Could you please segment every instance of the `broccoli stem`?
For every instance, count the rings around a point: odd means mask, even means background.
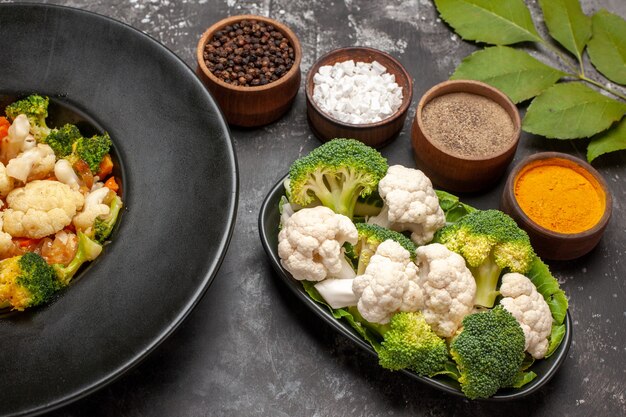
[[[483,263],[476,267],[469,267],[476,281],[476,295],[474,304],[485,307],[490,308],[494,306],[496,297],[500,294],[496,289],[502,268],[497,265],[491,253],[488,258],[487,258]]]

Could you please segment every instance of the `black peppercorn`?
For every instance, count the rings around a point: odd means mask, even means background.
[[[272,25],[254,20],[243,20],[238,23],[227,26],[215,33],[214,37],[206,43],[203,56],[205,62],[210,71],[220,79],[229,84],[244,86],[254,86],[265,85],[277,80],[288,72],[293,65],[295,52],[288,39]]]

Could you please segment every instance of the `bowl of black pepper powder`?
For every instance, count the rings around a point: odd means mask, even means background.
[[[302,54],[301,47],[297,37],[287,26],[275,20],[266,17],[253,15],[239,15],[223,19],[207,29],[200,39],[197,48],[197,72],[220,106],[229,124],[244,127],[252,127],[265,125],[279,119],[292,105],[299,89],[301,77],[300,66]]]
[[[474,192],[483,191],[494,185],[503,175],[515,155],[521,131],[521,122],[517,107],[499,90],[479,81],[463,80],[453,80],[438,84],[425,93],[418,105],[412,127],[412,144],[417,164],[436,186],[454,192]]]

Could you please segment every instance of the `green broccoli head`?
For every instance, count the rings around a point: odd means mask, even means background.
[[[95,221],[94,227],[95,231],[95,240],[100,243],[104,243],[111,233],[119,215],[121,209],[123,205],[121,198],[119,196],[115,196],[110,204],[110,211],[108,215],[103,218],[98,217]]]
[[[305,156],[295,161],[291,166],[289,172],[289,195],[292,203],[305,207],[315,202],[319,202],[338,213],[352,218],[357,200],[359,196],[364,197],[376,190],[380,180],[386,173],[388,167],[386,159],[376,150],[354,139],[333,139],[317,148]]]
[[[497,288],[498,280],[503,269],[507,269],[512,272],[526,273],[530,268],[535,257],[528,235],[518,227],[514,220],[503,212],[496,210],[479,210],[470,213],[463,217],[456,223],[447,226],[440,230],[436,239],[440,243],[444,244],[449,249],[462,255],[465,259],[476,280],[477,288],[475,304],[490,308],[494,305],[498,293]]]
[[[74,144],[74,154],[86,162],[93,174],[98,172],[100,163],[101,163],[105,155],[109,153],[112,143],[109,134],[105,132],[103,135],[97,135],[90,138],[79,138]]]
[[[32,252],[28,252],[23,255],[13,257],[4,260],[0,262],[0,305],[9,306],[17,310],[23,310],[28,307],[36,306],[48,302],[56,291],[62,286],[57,279],[57,276],[53,268],[47,264],[45,260],[38,254]]]
[[[75,125],[67,124],[59,129],[53,129],[43,142],[49,145],[53,150],[57,158],[63,158],[71,154],[73,149],[73,144],[83,137],[78,129]]]
[[[379,245],[386,240],[393,240],[398,243],[410,253],[412,258],[415,258],[416,245],[408,238],[402,234],[377,225],[364,223],[355,223],[357,229],[359,238],[357,243],[354,247],[354,253],[358,255],[357,275],[362,275],[368,264],[370,259],[375,253]]]
[[[425,320],[421,312],[400,312],[393,316],[389,324],[389,328],[384,334],[381,346],[378,350],[379,362],[382,367],[392,370],[409,369],[422,376],[431,376],[443,369],[448,359],[447,347],[445,341],[437,336]]]
[[[522,329],[515,318],[499,304],[494,309],[472,314],[465,317],[462,322],[463,328],[459,335],[454,338],[450,345],[450,353],[460,372],[459,382],[464,393],[469,399],[487,398],[495,394],[499,388],[512,386],[524,360],[525,337]]]
[[[77,251],[74,257],[67,265],[57,264],[52,265],[58,278],[62,284],[67,285],[82,265],[83,263],[94,260],[102,251],[103,246],[80,231],[77,232],[78,240],[78,246]]]
[[[36,140],[41,141],[49,134],[50,130],[47,126],[46,121],[48,113],[49,98],[38,95],[31,95],[23,99],[15,102],[6,107],[5,112],[9,119],[14,120],[19,114],[25,114],[29,120],[31,133],[32,133]]]

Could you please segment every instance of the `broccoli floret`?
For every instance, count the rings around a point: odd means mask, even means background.
[[[61,264],[54,264],[53,267],[59,280],[65,285],[67,285],[83,263],[94,260],[98,256],[99,256],[102,250],[102,245],[93,240],[83,233],[79,231],[77,234],[78,238],[78,249],[73,259],[65,266]]]
[[[412,258],[415,258],[416,245],[410,239],[400,233],[396,232],[374,224],[355,223],[358,233],[358,241],[354,248],[353,253],[358,254],[357,275],[362,275],[366,268],[372,255],[374,255],[380,243],[389,240],[393,240],[398,243],[410,253]]]
[[[489,308],[493,307],[498,294],[497,287],[498,281],[502,271],[506,268],[511,272],[526,273],[530,268],[535,257],[528,235],[518,227],[514,220],[502,212],[497,210],[472,211],[455,223],[447,226],[440,230],[436,239],[451,250],[460,254],[464,257],[476,281],[477,289],[476,293],[475,304]]]
[[[53,129],[43,142],[49,145],[53,150],[57,158],[63,158],[71,154],[73,149],[73,144],[77,141],[82,138],[82,136],[78,128],[74,125],[70,124],[65,124],[61,129]]]
[[[0,262],[0,306],[22,311],[26,308],[39,305],[48,302],[56,291],[62,286],[58,280],[54,269],[38,254],[32,252],[28,252],[23,255],[13,257],[4,260]]]
[[[470,399],[487,398],[495,394],[499,388],[511,386],[516,382],[516,378],[524,360],[525,337],[522,329],[515,318],[499,304],[494,309],[472,314],[465,317],[462,322],[463,328],[460,334],[453,339],[450,345],[450,353],[461,374],[458,380],[465,395]]]
[[[318,202],[340,214],[353,218],[354,210],[358,197],[366,197],[376,189],[379,181],[386,173],[388,166],[385,158],[376,150],[354,139],[334,139],[317,148],[305,156],[295,161],[291,166],[289,172],[289,187],[288,194],[290,201],[303,207]]]
[[[49,98],[38,95],[31,95],[23,99],[15,102],[6,107],[5,112],[8,117],[13,121],[19,114],[25,114],[29,120],[31,132],[37,141],[42,141],[47,137],[51,130],[47,127],[46,120],[48,113]]]
[[[109,134],[105,132],[103,135],[98,135],[88,138],[83,137],[78,139],[74,144],[73,149],[73,153],[79,158],[86,162],[93,174],[98,172],[100,164],[105,156],[109,153],[112,143]]]
[[[383,335],[383,340],[378,351],[380,366],[392,370],[409,369],[422,376],[430,376],[442,370],[448,359],[447,347],[445,341],[437,336],[425,320],[421,312],[399,312],[392,317],[387,331]]]
[[[98,217],[95,221],[94,227],[95,231],[95,240],[102,244],[109,237],[116,222],[121,209],[123,205],[121,198],[117,195],[110,204],[110,212],[106,217],[102,218]]]

